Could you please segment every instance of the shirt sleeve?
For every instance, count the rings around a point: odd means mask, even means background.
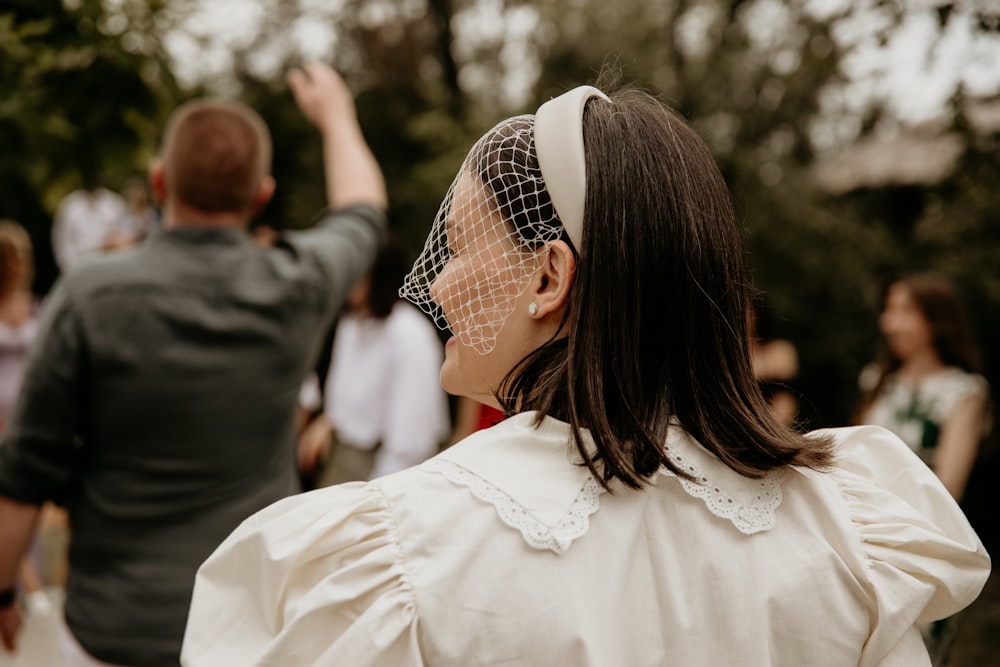
[[[945,618],[964,608],[978,596],[989,576],[990,560],[982,544],[955,501],[933,473],[904,442],[887,430],[875,425],[837,430],[839,463],[832,475],[847,505],[869,567],[870,593],[874,600],[873,629],[860,664],[877,664],[909,634],[913,625]]]
[[[382,493],[374,486],[358,482],[331,487],[284,499],[244,521],[198,570],[181,658],[184,667],[214,667],[221,665],[303,667],[329,667],[347,665],[362,667],[420,667],[424,664],[418,644],[417,617],[413,592],[403,564],[391,512]]]
[[[958,406],[972,397],[984,397],[989,395],[989,385],[985,378],[981,375],[955,370],[937,396],[936,415],[942,422],[948,419]]]
[[[385,212],[366,204],[358,204],[325,213],[313,227],[285,235],[286,247],[294,251],[305,266],[312,270],[324,291],[330,298],[329,305],[333,308],[339,307],[350,288],[369,270],[386,230]]]
[[[20,392],[0,446],[0,494],[20,502],[39,504],[47,500],[60,501],[82,466],[84,451],[79,419],[82,377],[85,370],[84,339],[79,320],[73,308],[66,282],[62,280],[55,288],[43,307],[38,335],[31,347]]]

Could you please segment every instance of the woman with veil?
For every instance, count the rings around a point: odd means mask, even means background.
[[[467,438],[419,466],[366,483],[349,483],[284,500],[248,519],[200,569],[185,642],[184,664],[408,666],[535,665],[715,665],[767,666],[928,664],[916,624],[951,614],[974,600],[987,578],[990,560],[950,495],[905,444],[883,429],[867,427],[800,434],[776,422],[752,375],[749,288],[741,236],[724,182],[707,146],[678,116],[644,94],[615,96],[584,86],[555,97],[532,114],[504,120],[478,140],[458,173],[402,292],[451,332],[440,377],[445,390],[501,408],[508,418]]]

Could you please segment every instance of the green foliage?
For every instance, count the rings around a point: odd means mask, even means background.
[[[4,143],[0,156],[0,216],[16,219],[30,231],[38,254],[38,289],[43,292],[54,278],[55,270],[49,252],[49,231],[52,213],[63,195],[87,181],[103,181],[115,189],[131,174],[144,172],[154,152],[156,136],[174,89],[169,71],[158,54],[144,52],[144,36],[135,31],[149,18],[147,4],[125,3],[122,10],[133,9],[132,13],[109,14],[99,0],[84,0],[74,10],[58,0],[40,0],[33,2],[6,2],[0,15],[0,131]]]
[[[449,75],[453,68],[447,43],[441,44],[442,26],[448,26],[449,2],[434,2],[429,13],[410,14],[403,12],[374,26],[365,20],[361,2],[347,2],[337,16],[339,50],[334,64],[355,92],[357,110],[365,136],[385,174],[390,196],[390,222],[412,255],[417,255],[442,199],[468,149],[484,128],[465,119],[466,99]],[[292,228],[308,226],[325,201],[319,135],[300,115],[283,81],[251,73],[250,61],[259,45],[256,41],[234,55],[242,98],[262,113],[272,133],[275,145],[273,170],[278,186],[275,198],[262,213],[262,220],[278,227]],[[298,59],[291,55],[277,71],[286,72]]]

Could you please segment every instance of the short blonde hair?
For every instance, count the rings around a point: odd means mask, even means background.
[[[240,102],[210,98],[205,98],[186,103],[177,109],[168,122],[164,135],[162,154],[168,192],[186,205],[207,212],[234,212],[246,210],[253,202],[262,179],[270,173],[272,150],[270,135],[262,118],[253,110]]]

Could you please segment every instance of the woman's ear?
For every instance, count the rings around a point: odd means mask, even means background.
[[[532,285],[533,291],[533,302],[536,308],[532,316],[542,318],[550,314],[560,311],[565,305],[575,277],[576,262],[574,254],[568,245],[564,241],[558,240],[549,244],[544,262]]]

